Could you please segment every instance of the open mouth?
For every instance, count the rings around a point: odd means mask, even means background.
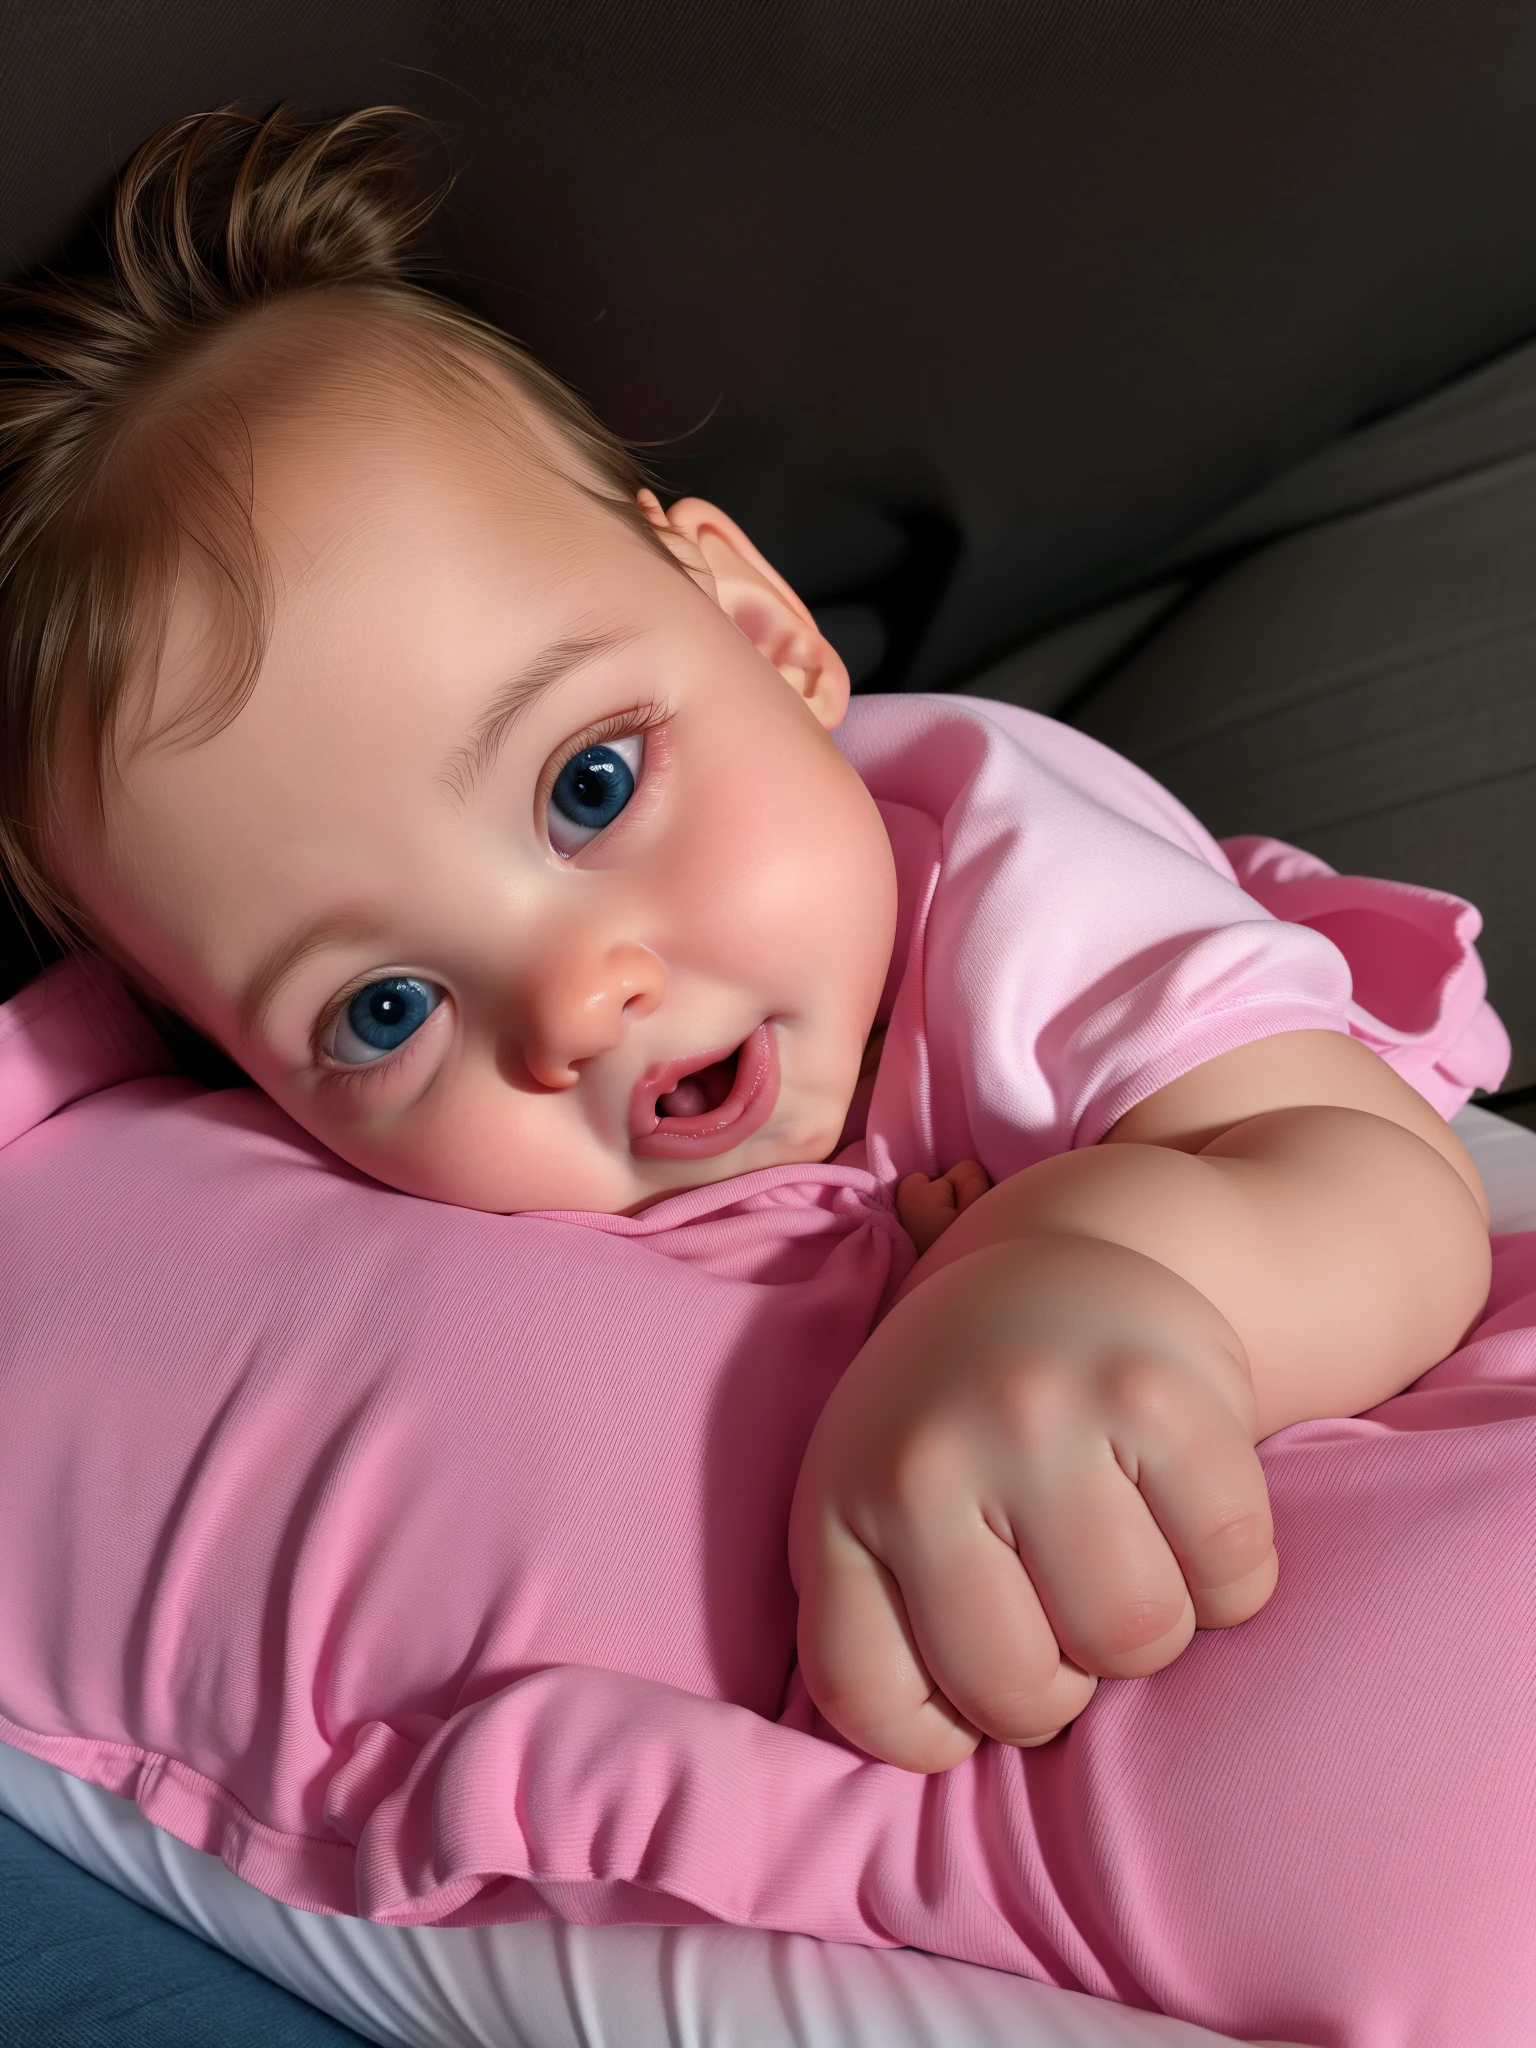
[[[765,1022],[738,1045],[664,1063],[649,1070],[633,1093],[630,1120],[631,1150],[637,1156],[655,1158],[713,1157],[741,1143],[766,1122],[776,1104],[780,1082],[776,1040],[771,1026]]]

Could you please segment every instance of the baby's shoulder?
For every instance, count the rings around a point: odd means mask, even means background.
[[[1127,824],[1153,835],[1230,881],[1233,870],[1216,840],[1182,803],[1143,769],[1092,737],[1054,718],[1009,703],[965,695],[914,693],[855,698],[836,739],[882,808],[894,804],[944,823],[949,841],[962,817],[1010,818],[1042,840],[1063,839],[1091,843]]]

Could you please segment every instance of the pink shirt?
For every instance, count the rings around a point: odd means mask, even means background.
[[[876,798],[897,858],[901,919],[882,1013],[891,1022],[871,1102],[865,1162],[884,1179],[977,1156],[996,1180],[1073,1146],[1096,1143],[1134,1104],[1194,1067],[1252,1039],[1301,1028],[1348,1029],[1350,973],[1342,954],[1317,932],[1276,919],[1238,887],[1227,855],[1183,807],[1139,769],[1082,733],[1036,714],[976,699],[915,697],[854,700],[837,740]]]

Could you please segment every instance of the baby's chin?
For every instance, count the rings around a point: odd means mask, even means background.
[[[680,1177],[665,1188],[658,1188],[608,1212],[623,1217],[636,1217],[659,1202],[669,1202],[675,1194],[692,1194],[693,1188],[717,1188],[726,1180],[744,1180],[748,1174],[760,1174],[775,1165],[825,1165],[837,1145],[818,1141],[810,1147],[775,1145],[754,1150],[754,1157],[732,1162],[727,1159],[710,1159],[715,1171],[708,1175],[702,1160],[695,1171],[680,1171]]]
[[[775,1167],[826,1164],[835,1153],[846,1116],[846,1108],[834,1124],[819,1118],[812,1127],[803,1127],[787,1132],[761,1133],[734,1153],[699,1162],[676,1162],[666,1184],[646,1192],[612,1212],[635,1216],[673,1197],[701,1187],[712,1186]]]

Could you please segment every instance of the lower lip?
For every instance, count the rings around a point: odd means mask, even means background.
[[[715,1109],[690,1117],[663,1117],[653,1131],[631,1140],[631,1153],[642,1158],[693,1159],[714,1157],[737,1146],[763,1126],[774,1109],[781,1085],[776,1042],[771,1025],[764,1023],[740,1047],[735,1079],[729,1094]]]

